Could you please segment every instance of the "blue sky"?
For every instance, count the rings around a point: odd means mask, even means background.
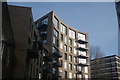
[[[26,3],[24,2],[20,3],[22,2],[18,3],[10,3],[8,4],[17,5],[31,7],[32,7],[33,16],[35,20],[36,20],[46,14],[53,10],[60,19],[66,24],[76,29],[77,29],[82,32],[88,32],[89,36],[89,42],[91,46],[98,46],[100,47],[102,52],[104,52],[105,56],[114,54],[118,54],[118,29],[117,18],[116,13],[115,4],[111,2],[73,2],[68,2],[64,3],[60,2],[45,2],[47,3],[39,2],[32,2]]]

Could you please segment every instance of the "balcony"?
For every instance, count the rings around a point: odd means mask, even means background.
[[[43,58],[44,61],[52,61],[54,59],[49,55],[45,56]]]
[[[58,58],[62,57],[62,53],[59,51],[57,51],[53,53],[53,56]]]
[[[82,66],[80,67],[90,66],[87,64],[81,63],[77,63],[79,64],[76,64],[76,66]]]
[[[57,67],[61,67],[61,65],[59,61],[53,60],[53,66]]]
[[[2,40],[2,42],[1,40],[2,45],[7,46],[14,46],[14,44],[10,42]]]
[[[46,30],[48,26],[47,24],[42,24],[40,25],[39,25],[37,29],[40,30]]]
[[[82,71],[76,71],[75,74],[82,74]]]
[[[53,73],[53,75],[56,79],[57,78],[62,76],[62,73],[60,72],[57,72]]]
[[[41,41],[33,41],[33,45],[34,44],[38,45],[38,49],[41,50],[42,50],[43,46],[43,42]]]
[[[78,47],[79,48],[75,48],[77,49],[75,50],[86,51],[89,49],[87,48]]]
[[[80,39],[80,40],[75,41],[79,43],[81,44],[85,44],[89,42],[87,41],[85,41]]]
[[[47,36],[47,31],[43,31],[45,32],[40,32],[40,34],[42,38]]]
[[[79,55],[75,57],[80,58],[86,59],[89,58],[87,57],[89,56]]]
[[[46,68],[44,69],[43,70],[43,74],[48,74],[52,73],[53,70],[50,68]]]
[[[34,49],[28,49],[27,51],[28,53],[28,57],[30,58],[34,58],[32,59],[37,58],[39,57],[38,51],[39,52],[38,50]]]

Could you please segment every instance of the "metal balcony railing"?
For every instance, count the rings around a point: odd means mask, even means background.
[[[85,44],[89,42],[87,41],[85,41],[80,39],[75,42],[77,42],[81,44]]]
[[[87,48],[78,47],[79,48],[75,48],[77,49],[75,50],[86,51],[89,49]]]
[[[43,60],[46,61],[52,61],[53,59],[51,55],[47,55],[43,57]]]
[[[89,66],[89,64],[85,63],[87,64],[83,63],[77,63],[76,66],[81,66],[82,67]]]
[[[57,72],[53,73],[53,75],[56,79],[57,76],[57,78],[62,76],[62,73],[58,71],[59,72],[55,71]]]
[[[61,67],[61,65],[59,61],[53,60],[52,64],[53,62],[53,66],[60,67]]]
[[[33,45],[34,44],[38,45],[37,49],[40,50],[44,49],[43,48],[43,42],[41,41],[33,41]]]
[[[57,51],[53,53],[53,56],[58,58],[62,57],[62,53],[59,51]]]
[[[40,25],[39,25],[37,29],[40,30],[44,30],[45,29],[46,30],[48,26],[47,24],[42,24]]]
[[[87,56],[82,55],[78,55],[74,57],[86,59],[89,57]]]
[[[48,74],[52,73],[53,69],[52,71],[52,68],[44,68],[43,70],[43,74]]]
[[[39,54],[38,55],[39,50],[33,49],[28,49],[27,51],[28,53],[28,57],[31,58],[38,58]]]

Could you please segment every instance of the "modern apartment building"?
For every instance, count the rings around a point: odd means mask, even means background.
[[[42,17],[36,21],[35,20],[35,24],[37,27],[39,35],[40,35],[43,42],[46,46],[44,47],[46,52],[48,52],[50,53],[46,54],[43,53],[44,58],[47,55],[48,55],[49,58],[53,58],[51,59],[53,60],[49,59],[48,60],[43,62],[43,68],[48,72],[43,72],[43,76],[46,76],[47,79],[53,78],[60,79],[68,79],[70,78],[86,80],[89,78],[90,78],[90,65],[89,51],[88,38],[88,34],[86,33],[81,32],[65,24],[57,17],[53,11],[49,13]],[[51,70],[52,68],[52,74],[46,74]]]
[[[120,57],[115,55],[111,55],[113,56],[109,56],[96,59],[91,60],[91,79],[96,80],[120,80]]]
[[[5,80],[13,79],[11,80],[26,79],[34,79],[32,78],[42,79],[42,64],[43,60],[42,51],[42,47],[45,45],[41,43],[41,39],[36,28],[33,20],[31,8],[29,7],[11,6],[10,4],[8,7],[7,3],[2,3],[2,21],[0,21],[3,24],[0,27],[2,31],[0,31],[1,38],[0,42],[1,46],[0,52],[2,55],[2,79],[7,79]]]
[[[116,9],[118,21],[118,54],[120,57],[120,2],[116,2]]]
[[[51,80],[70,79],[70,78],[86,80],[91,77],[90,74],[90,62],[89,53],[88,34],[84,33],[74,29],[65,24],[57,17],[53,11],[42,17],[36,21],[34,23],[33,19],[31,9],[30,7],[25,7],[15,6],[9,5],[8,7],[7,3],[2,3],[2,5],[0,8],[2,11],[1,16],[2,14],[2,20],[0,20],[0,37],[0,52],[2,56],[2,78],[5,79],[26,79],[30,80],[34,79],[47,80]]]

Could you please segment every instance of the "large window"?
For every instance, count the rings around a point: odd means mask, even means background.
[[[85,35],[80,33],[78,33],[78,40],[81,39],[79,40],[84,40],[85,42]]]
[[[69,37],[74,38],[72,39],[76,39],[76,32],[70,29],[69,30]]]
[[[72,61],[72,55],[69,55],[69,61]]]
[[[55,28],[54,30],[54,36],[57,37],[58,37],[58,32]]]
[[[67,55],[68,54],[64,53],[64,59],[67,60]]]
[[[69,47],[69,53],[72,53],[72,47]]]
[[[74,43],[74,47],[78,46],[77,45],[75,41],[73,41]]]
[[[61,39],[63,42],[63,34],[61,34]]]
[[[64,68],[67,69],[67,62],[64,62]]]
[[[55,37],[53,35],[53,42],[55,45]]]
[[[39,22],[38,26],[41,25],[46,24],[47,26],[48,22],[48,17],[47,17],[43,19],[42,19],[40,23]]]
[[[67,45],[64,45],[64,51],[67,51]]]
[[[88,73],[88,67],[85,67],[85,73]]]
[[[84,44],[78,44],[78,47],[86,48],[86,45]]]
[[[67,35],[67,27],[62,24],[61,25],[60,31],[65,34]]]
[[[53,53],[58,51],[54,46],[52,52],[53,50]]]
[[[55,27],[58,27],[59,22],[58,21],[56,17],[54,17],[54,23]]]
[[[86,59],[79,59],[79,63],[86,64]]]
[[[72,78],[72,73],[70,71],[69,76],[69,78]]]
[[[74,54],[76,55],[77,54],[77,50],[74,48]]]
[[[67,71],[65,71],[64,76],[65,74],[65,78],[67,78]]]
[[[64,42],[67,43],[67,37],[65,35],[64,40]]]
[[[63,49],[63,44],[64,43],[60,42],[60,49]]]
[[[69,39],[69,45],[72,45],[72,41],[73,40]]]
[[[72,65],[73,64],[69,63],[69,70],[72,70]]]

